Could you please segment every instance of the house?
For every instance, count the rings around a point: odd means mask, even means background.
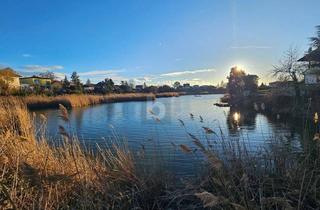
[[[274,89],[283,88],[288,88],[294,85],[294,82],[292,81],[276,81],[274,82],[270,82],[269,85],[270,88],[276,88]]]
[[[277,81],[273,82],[270,82],[269,85],[270,88],[272,93],[276,95],[294,96],[295,95],[294,82],[292,81]]]
[[[87,84],[83,85],[83,89],[85,93],[86,92],[89,93],[94,92],[95,88],[95,85],[93,84]]]
[[[285,87],[289,84],[288,83],[287,81],[276,81],[274,82],[270,82],[269,85],[270,88],[280,88]]]
[[[182,87],[186,88],[190,88],[191,87],[189,83],[186,83],[182,85],[184,86]]]
[[[304,73],[304,80],[306,85],[315,85],[320,84],[320,67],[315,67],[307,69]]]
[[[143,92],[141,91],[145,88],[144,87],[143,85],[136,85],[135,88],[136,92]]]
[[[10,88],[19,88],[20,86],[20,82],[19,78],[22,77],[13,70],[14,69],[9,68],[5,68],[0,70],[0,80],[4,81]]]
[[[320,83],[320,49],[316,49],[308,53],[303,57],[298,60],[300,62],[308,62],[308,66],[306,71],[304,73],[304,80],[306,85],[310,86],[319,85]]]
[[[56,90],[60,90],[64,87],[63,86],[62,82],[57,80],[53,80],[51,83],[51,85],[52,89]]]
[[[50,88],[51,86],[52,81],[51,78],[48,78],[36,76],[32,76],[30,77],[26,77],[20,78],[20,83],[25,86],[33,87],[37,86],[38,87],[46,88]]]

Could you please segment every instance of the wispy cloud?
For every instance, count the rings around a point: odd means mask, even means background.
[[[82,72],[78,73],[79,76],[100,76],[113,74],[121,72],[121,70],[94,70],[96,71],[92,71]]]
[[[49,71],[60,70],[64,68],[63,66],[57,65],[50,66],[36,65],[27,65],[22,67],[22,71],[27,72],[44,72]]]
[[[120,83],[120,81],[124,80],[128,80],[128,78],[124,77],[123,76],[118,73],[120,73],[124,71],[123,69],[109,69],[105,70],[97,70],[82,72],[78,72],[78,74],[84,82],[86,79],[90,79],[92,82],[96,83],[102,81],[106,78],[110,78],[116,83]]]
[[[253,45],[244,45],[242,46],[232,46],[229,48],[234,49],[270,49],[273,47],[269,46],[265,46]]]
[[[30,54],[24,53],[26,54],[22,54],[22,57],[29,58],[27,57],[32,57],[32,55]]]
[[[181,79],[179,80],[164,80],[158,81],[160,80],[155,80],[150,83],[148,83],[148,85],[152,84],[153,85],[164,85],[162,84],[173,85],[174,83],[174,82],[178,81],[182,84],[188,83],[192,85],[213,85],[213,81],[209,80],[195,79]]]
[[[152,81],[152,77],[146,76],[142,77],[136,78],[134,79],[138,82],[148,82]]]
[[[200,73],[211,72],[215,72],[216,70],[212,68],[207,68],[209,69],[199,69],[195,70],[181,71],[173,72],[162,74],[159,76],[166,77],[172,77],[176,76],[191,75]]]

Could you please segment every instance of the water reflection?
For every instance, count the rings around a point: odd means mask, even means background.
[[[82,128],[82,122],[84,121],[83,118],[83,114],[84,112],[80,109],[75,109],[74,111],[74,115],[73,115],[75,123],[76,129],[78,130]]]
[[[238,127],[239,127],[240,117],[240,113],[239,112],[235,112],[233,115],[233,123]]]
[[[112,119],[115,115],[115,107],[114,103],[110,103],[112,104],[108,104],[108,107],[107,105],[105,111],[106,109],[106,115],[108,119]]]
[[[299,134],[300,130],[293,126],[290,120],[285,121],[285,117],[281,116],[281,120],[277,120],[275,115],[270,117],[257,112],[255,109],[247,110],[239,108],[217,107],[213,106],[214,101],[219,101],[221,95],[209,95],[200,97],[186,96],[175,98],[160,98],[155,101],[145,102],[133,102],[106,104],[83,108],[69,110],[70,122],[66,128],[70,127],[73,133],[79,136],[81,141],[93,146],[97,144],[102,145],[116,134],[122,139],[126,140],[130,149],[134,151],[140,151],[142,144],[146,156],[160,153],[164,155],[161,158],[167,162],[174,169],[176,173],[190,173],[196,164],[191,155],[186,155],[180,152],[172,145],[186,145],[194,150],[196,148],[190,139],[189,133],[205,141],[212,140],[217,141],[217,136],[210,134],[204,132],[203,127],[211,128],[216,133],[221,133],[228,137],[225,139],[245,141],[245,144],[250,144],[250,150],[254,151],[264,146],[268,147],[267,143],[275,136],[284,139],[280,145],[287,146],[290,152],[300,146],[299,142],[301,139]],[[48,126],[49,134],[53,139],[58,137],[58,129],[59,125],[66,125],[59,118],[59,110],[43,110],[38,112],[46,115],[48,119]],[[159,122],[150,116],[149,111],[151,107],[154,110],[155,114],[164,109],[163,116]],[[189,117],[192,112],[193,118]],[[299,129],[304,126],[298,126]]]
[[[227,126],[231,134],[237,134],[240,130],[240,128],[244,128],[248,130],[252,130],[256,129],[256,120],[257,112],[251,110],[251,111],[244,109],[230,107],[230,109],[227,116]]]

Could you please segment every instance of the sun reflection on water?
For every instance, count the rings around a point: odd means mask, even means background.
[[[238,125],[240,121],[240,113],[239,112],[235,112],[233,115],[233,119],[236,124]]]

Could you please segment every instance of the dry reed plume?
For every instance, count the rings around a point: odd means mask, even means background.
[[[10,98],[9,102],[0,101],[1,122],[0,143],[0,209],[63,209],[72,207],[78,209],[124,208],[134,202],[132,195],[137,187],[141,184],[135,173],[135,168],[132,155],[124,146],[114,144],[113,148],[101,150],[96,153],[84,152],[80,146],[76,138],[66,137],[62,146],[53,147],[48,145],[44,135],[36,137],[33,122],[33,116],[29,114],[24,105],[19,101]],[[61,105],[62,115],[67,122],[68,120],[65,112],[65,108]],[[40,118],[44,121],[47,119],[44,116]]]
[[[18,97],[17,96],[18,100],[22,100],[30,109],[51,108],[58,108],[59,103],[68,108],[77,107],[81,107],[98,104],[115,102],[136,101],[141,101],[154,100],[158,97],[175,97],[180,95],[174,92],[169,92],[167,93],[159,93],[155,94],[151,93],[133,93],[119,94],[97,95],[90,95],[86,94],[78,95],[74,94],[74,95],[49,96],[42,96],[36,95],[32,96]],[[5,100],[5,97],[2,97],[1,100]]]
[[[127,94],[120,94],[98,95],[73,95],[51,96],[53,97],[47,96],[30,96],[22,97],[23,102],[27,104],[28,107],[32,109],[45,108],[58,108],[59,103],[68,108],[75,107],[81,107],[98,104],[114,102],[133,101],[138,101],[155,100],[155,94],[141,94],[129,93]]]
[[[196,134],[187,133],[191,140],[189,144],[180,144],[171,143],[174,148],[181,148],[177,151],[196,158],[199,152],[203,155],[207,167],[203,176],[190,181],[181,187],[177,187],[168,177],[143,167],[145,174],[138,170],[133,154],[122,144],[114,142],[109,149],[103,149],[98,146],[95,152],[83,150],[77,139],[65,129],[64,125],[60,125],[59,130],[62,137],[62,144],[58,146],[49,145],[46,138],[45,129],[35,130],[35,115],[29,113],[23,101],[13,97],[0,102],[0,209],[170,209],[234,209],[238,210],[247,209],[316,209],[320,208],[320,175],[319,146],[317,141],[312,141],[313,147],[302,156],[289,152],[277,142],[270,145],[270,149],[257,154],[251,154],[243,144],[225,139],[224,135],[218,136],[214,128],[202,127],[204,139],[199,139]],[[60,111],[60,117],[68,126],[69,122],[68,109],[62,104],[58,104]],[[212,137],[219,141],[220,152],[210,142]],[[45,128],[47,116],[39,116]],[[187,122],[179,120],[183,128]],[[142,146],[143,152],[146,147]]]

